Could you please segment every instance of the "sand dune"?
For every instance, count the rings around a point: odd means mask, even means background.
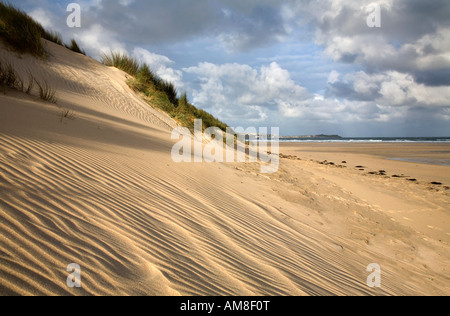
[[[22,56],[0,49],[0,58],[10,60],[24,77],[28,70],[57,88],[57,105],[41,102],[37,97],[10,90],[0,97],[0,294],[45,295],[414,295],[450,294],[448,215],[449,196],[441,192],[438,200],[427,208],[444,207],[439,216],[442,232],[438,235],[426,235],[404,221],[393,221],[388,209],[350,191],[348,184],[335,180],[344,178],[357,186],[361,178],[357,174],[347,177],[344,170],[333,169],[331,173],[315,162],[283,159],[278,173],[267,176],[260,175],[258,164],[174,164],[170,155],[173,143],[170,139],[172,129],[178,125],[166,115],[151,108],[127,87],[125,74],[51,43],[45,43],[51,54],[47,61]],[[367,267],[371,263],[380,263],[383,273],[382,288],[371,289],[366,285]],[[72,288],[66,286],[67,266],[70,262],[80,264],[82,272],[82,288]],[[414,187],[408,203],[424,205],[421,189]],[[74,119],[60,119],[63,110],[73,111]],[[393,187],[377,183],[378,192],[386,193]],[[425,198],[435,198],[434,192],[428,192]]]

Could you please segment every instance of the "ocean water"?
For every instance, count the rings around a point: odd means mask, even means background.
[[[348,143],[404,143],[450,143],[450,137],[404,137],[406,138],[398,137],[372,137],[362,138],[358,137],[328,138],[324,137],[310,138],[301,138],[303,139],[292,137],[294,138],[281,138],[279,142],[303,142],[330,143],[334,142],[339,143],[339,142]]]
[[[406,162],[423,164],[427,164],[443,166],[450,166],[450,159],[430,158],[425,158],[416,157],[412,158],[389,158],[389,160],[393,160]]]

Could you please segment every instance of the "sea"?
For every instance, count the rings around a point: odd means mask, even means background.
[[[305,143],[377,143],[412,143],[446,144],[450,144],[450,137],[367,137],[363,138],[359,137],[320,137],[302,138],[294,137],[290,138],[288,137],[279,139],[280,142]],[[425,155],[424,157],[394,158],[387,158],[387,159],[414,163],[444,166],[450,166],[450,159],[443,157],[432,158]],[[434,152],[447,156],[450,152],[450,151],[444,151]]]
[[[288,137],[284,137],[279,140],[281,142],[305,142],[326,143],[330,143],[334,142],[339,143],[378,143],[450,143],[450,137],[343,137],[339,138],[333,137],[328,138],[326,137],[302,138],[294,137],[290,138]]]

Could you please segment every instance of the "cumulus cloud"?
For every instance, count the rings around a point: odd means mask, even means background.
[[[36,9],[30,12],[29,15],[34,19],[40,23],[43,27],[49,29],[54,28],[54,26],[53,21],[52,23],[53,18],[49,12],[41,8],[36,8]]]
[[[232,109],[231,113],[236,117],[241,115],[241,113],[253,113],[252,120],[264,121],[267,117],[267,111],[272,111],[282,109],[287,104],[298,103],[311,97],[307,89],[297,84],[292,80],[289,72],[281,67],[275,62],[269,65],[263,66],[258,69],[253,68],[247,65],[237,64],[229,64],[217,65],[210,63],[202,63],[195,67],[191,67],[183,69],[187,74],[194,74],[198,76],[199,82],[198,87],[194,87],[192,93],[194,103],[202,107],[211,109],[214,113],[220,113],[221,109]]]
[[[342,78],[329,83],[326,95],[330,97],[344,98],[348,100],[361,101],[373,101],[386,107],[393,106],[416,107],[425,107],[441,108],[450,107],[450,89],[447,87],[442,87],[426,86],[425,84],[417,82],[412,75],[393,71],[388,71],[380,73],[369,74],[363,71],[355,73],[345,74]]]
[[[175,43],[181,41],[187,41],[201,37],[208,37],[220,40],[222,45],[231,51],[244,51],[263,46],[276,42],[288,33],[284,18],[286,10],[283,10],[284,6],[279,3],[268,0],[248,0],[244,1],[226,0],[221,0],[213,2],[206,0],[187,1],[183,0],[158,0],[146,1],[124,0],[80,0],[76,2],[81,6],[83,14],[83,24],[90,26],[94,24],[102,25],[105,29],[118,34],[130,44],[138,46],[145,42],[146,44]],[[44,10],[64,12],[65,8],[60,4],[56,6],[49,0],[40,0],[39,7]],[[23,0],[33,7],[32,0]],[[64,15],[59,16],[59,22],[63,21]]]
[[[365,0],[359,2],[322,0],[321,3],[325,9],[315,13],[316,37],[317,43],[324,46],[327,54],[336,61],[361,65],[372,71],[385,71],[390,70],[409,73],[418,81],[427,85],[439,86],[450,85],[449,72],[450,74],[450,21],[448,17],[450,10],[450,2],[445,0],[437,0],[428,2],[415,0],[385,0],[381,1]],[[378,4],[381,8],[381,28],[369,28],[366,23],[368,15],[366,8],[372,4]],[[318,8],[310,4],[309,11],[313,7]]]
[[[329,75],[327,92],[323,95],[313,94],[293,81],[289,72],[275,62],[256,69],[244,64],[229,64],[217,65],[210,63],[202,63],[197,66],[183,69],[186,73],[197,76],[198,84],[190,86],[194,104],[210,111],[229,122],[245,121],[249,124],[270,124],[274,117],[285,118],[286,122],[294,121],[311,124],[315,122],[326,125],[336,125],[362,123],[391,123],[413,117],[431,117],[447,121],[450,104],[450,90],[445,87],[431,87],[417,82],[410,74],[393,71],[370,73],[362,71],[344,74],[333,71]]]
[[[108,53],[111,51],[126,51],[126,44],[120,40],[118,35],[110,30],[106,29],[100,24],[94,24],[87,28],[84,28],[76,34],[75,33],[75,38],[88,53],[93,54],[91,55],[97,57],[104,53]]]

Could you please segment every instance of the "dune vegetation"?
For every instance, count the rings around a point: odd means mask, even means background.
[[[42,83],[35,79],[31,73],[28,74],[28,80],[25,82],[15,70],[13,65],[0,59],[0,84],[3,88],[3,92],[6,93],[6,88],[9,88],[24,92],[24,93],[31,94],[36,84],[38,88],[39,96],[41,100],[52,103],[57,103],[56,90],[50,86],[47,82]]]
[[[43,26],[27,14],[11,5],[0,2],[0,39],[11,48],[20,53],[28,53],[40,57],[45,57],[46,53],[41,39],[44,39],[65,47],[74,51],[75,52],[85,54],[84,50],[81,50],[76,41],[73,38],[70,45],[64,45],[62,37],[58,32],[46,30]]]
[[[70,45],[63,45],[67,48],[73,51],[74,52],[81,54],[86,55],[86,52],[82,49],[80,47],[74,38],[73,40],[72,38]]]
[[[120,69],[132,76],[128,81],[128,85],[135,91],[141,94],[145,101],[151,105],[160,109],[167,113],[173,118],[182,126],[194,129],[194,119],[201,119],[203,122],[203,128],[216,127],[226,132],[227,125],[205,111],[197,108],[188,101],[187,94],[184,93],[179,96],[174,84],[162,79],[150,69],[148,65],[124,53],[116,52],[111,52],[108,54],[103,54],[101,59],[103,64]]]
[[[128,80],[128,85],[135,91],[141,94],[142,98],[149,104],[166,112],[182,126],[194,129],[194,119],[200,119],[203,121],[203,128],[217,127],[226,132],[227,125],[205,111],[197,108],[188,101],[187,94],[184,93],[179,96],[174,84],[162,79],[150,69],[148,65],[124,53],[116,52],[102,55],[102,63],[108,66],[115,67],[127,73],[133,77]]]

